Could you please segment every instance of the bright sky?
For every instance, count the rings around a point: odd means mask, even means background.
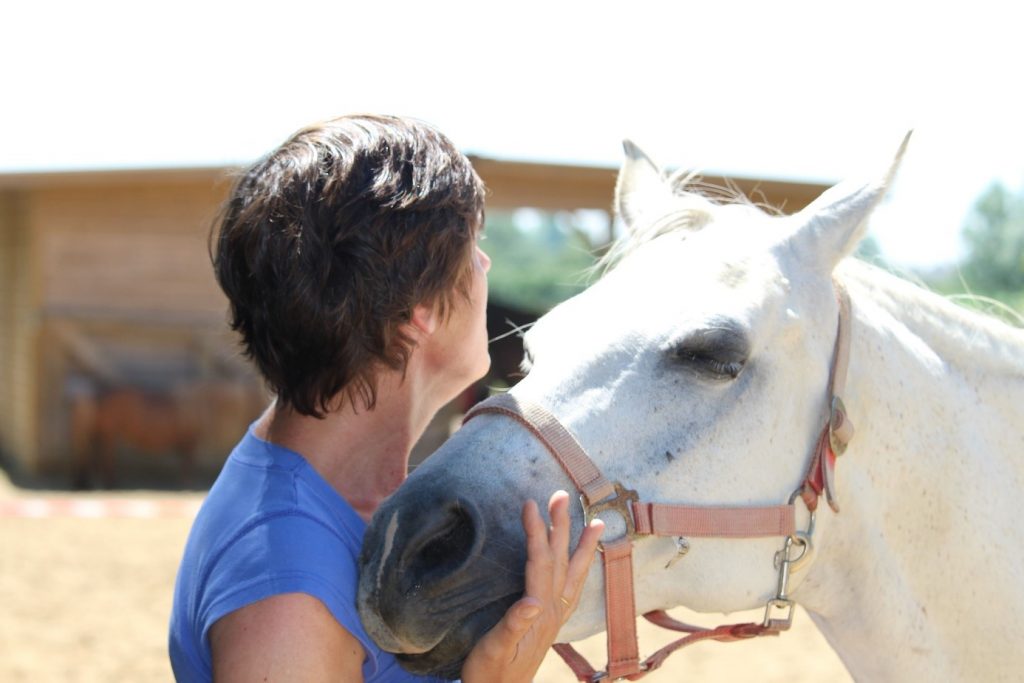
[[[304,123],[351,111],[381,111],[417,116],[437,124],[466,151],[502,158],[618,165],[622,137],[632,137],[662,164],[727,174],[831,181],[884,168],[906,129],[915,128],[914,139],[888,202],[879,209],[871,226],[887,257],[907,266],[955,259],[963,217],[978,194],[997,177],[1015,189],[1024,187],[1024,107],[1021,94],[1022,22],[1016,3],[976,0],[970,3],[830,2],[668,3],[531,2],[306,2],[275,3],[180,0],[173,3],[34,1],[7,6],[0,35],[0,172],[54,169],[207,165],[251,161]]]

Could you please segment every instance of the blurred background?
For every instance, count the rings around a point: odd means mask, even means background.
[[[435,448],[464,409],[492,388],[514,384],[522,350],[515,330],[587,285],[585,271],[621,231],[609,212],[623,138],[632,138],[666,168],[698,169],[708,183],[735,186],[754,199],[792,213],[836,181],[883,170],[907,129],[916,131],[896,183],[874,217],[859,256],[1019,326],[1024,302],[1024,111],[1018,92],[1022,60],[1015,11],[1005,2],[922,8],[894,2],[822,3],[424,3],[201,3],[187,0],[173,4],[36,2],[5,6],[0,57],[0,511],[0,680],[169,680],[163,649],[173,572],[194,510],[233,444],[269,399],[225,325],[225,302],[211,275],[206,239],[235,173],[309,122],[362,110],[415,116],[435,124],[470,156],[489,189],[486,249],[493,259],[489,320],[494,366],[490,377],[445,409],[414,455],[418,460]],[[748,679],[795,680],[789,672],[775,675],[753,663]],[[841,667],[811,628],[831,675],[842,676]]]

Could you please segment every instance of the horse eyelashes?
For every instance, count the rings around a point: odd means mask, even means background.
[[[699,352],[686,349],[679,349],[676,353],[676,359],[688,367],[704,375],[710,375],[726,379],[736,379],[745,365],[743,360],[725,360]]]
[[[708,358],[707,362],[710,368],[719,374],[728,376],[734,379],[738,376],[743,367],[743,363],[737,362],[729,362],[727,363]]]
[[[741,372],[746,362],[749,348],[745,335],[732,325],[724,324],[695,332],[673,348],[673,354],[677,362],[703,375],[723,379],[735,379]]]

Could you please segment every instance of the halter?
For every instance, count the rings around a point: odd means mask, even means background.
[[[732,641],[782,633],[791,626],[795,604],[787,595],[790,572],[798,569],[811,555],[816,510],[822,493],[833,511],[839,512],[835,494],[834,473],[836,457],[844,452],[854,430],[841,400],[849,359],[851,303],[845,289],[836,282],[839,306],[838,327],[829,380],[829,418],[821,433],[804,479],[785,505],[758,507],[710,507],[641,502],[637,492],[607,480],[572,434],[549,412],[541,406],[509,394],[496,395],[471,408],[463,422],[486,412],[511,417],[532,433],[561,465],[580,492],[585,524],[602,512],[613,511],[623,518],[627,532],[617,539],[601,542],[604,573],[608,660],[605,671],[597,671],[570,645],[562,642],[552,647],[566,662],[580,681],[591,683],[606,678],[636,680],[659,667],[672,652],[700,640]],[[670,566],[689,549],[684,537],[747,538],[777,536],[785,537],[784,548],[776,553],[774,563],[779,572],[775,596],[766,603],[763,622],[724,625],[709,630],[679,622],[660,609],[642,615],[657,626],[688,634],[640,661],[636,633],[632,559],[633,539],[646,535],[676,537],[680,552],[669,562]],[[796,531],[795,499],[801,498],[811,514],[807,530]]]

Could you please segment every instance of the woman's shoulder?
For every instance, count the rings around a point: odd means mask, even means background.
[[[182,566],[187,569],[192,592],[208,605],[232,593],[260,582],[273,583],[283,574],[325,584],[328,590],[337,591],[353,582],[365,525],[337,495],[333,501],[310,482],[303,461],[289,459],[290,450],[278,455],[263,442],[251,439],[251,432],[235,448],[199,511],[189,536]]]
[[[340,540],[359,549],[366,525],[345,500],[324,481],[300,454],[256,437],[250,429],[232,452],[204,502],[196,521],[196,528],[207,527],[222,544],[256,526],[296,523],[286,519],[290,516],[308,520],[309,533],[315,533],[317,523],[322,532],[338,535]]]
[[[358,637],[361,626],[354,608],[358,578],[357,558],[360,546],[315,507],[293,504],[268,506],[234,518],[222,517],[217,524],[208,525],[203,536],[190,539],[183,567],[190,566],[189,592],[194,596],[194,620],[203,634],[222,617],[244,607],[273,596],[292,593],[308,595],[323,603],[339,623]]]

